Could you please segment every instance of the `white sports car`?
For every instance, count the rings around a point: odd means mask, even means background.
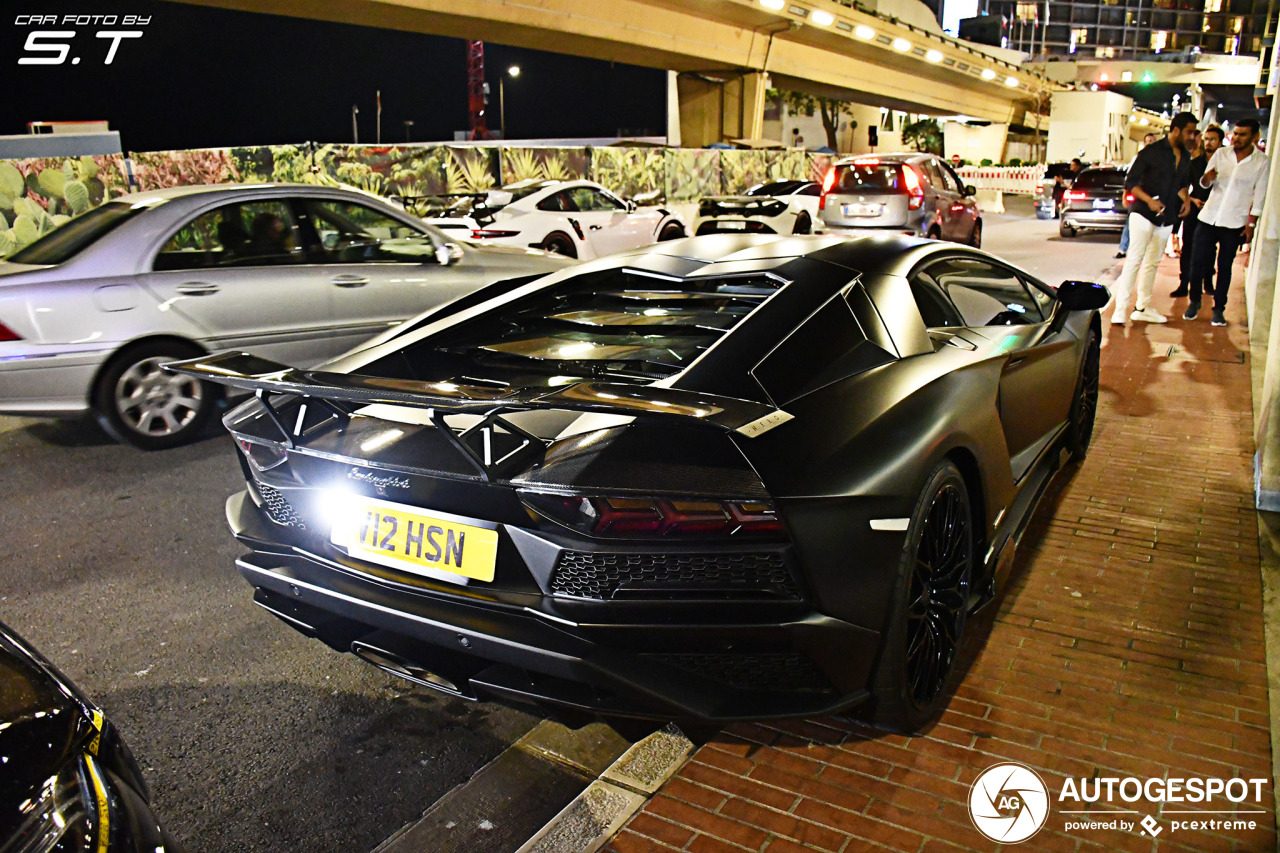
[[[624,201],[597,183],[585,180],[563,181],[523,181],[479,195],[463,197],[442,214],[424,221],[446,232],[478,243],[526,248],[530,247],[585,260],[687,235],[684,222],[673,212],[657,207],[638,207],[633,201]]]
[[[789,180],[758,184],[739,196],[706,197],[700,202],[698,216],[694,224],[694,233],[698,235],[718,233],[748,233],[807,234],[813,232],[821,193],[820,185],[812,181]]]

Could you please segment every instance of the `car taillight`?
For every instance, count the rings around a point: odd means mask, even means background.
[[[1126,206],[1130,205],[1134,200],[1134,195],[1131,193],[1125,193],[1124,198],[1124,202]]]
[[[1079,201],[1087,199],[1087,194],[1082,191],[1068,191],[1064,193],[1064,198],[1071,201]]]
[[[0,342],[19,341],[23,338],[5,324],[0,321]]]
[[[825,210],[827,203],[827,196],[833,189],[836,177],[836,168],[831,166],[828,170],[823,180],[819,204],[819,210]]]
[[[512,237],[516,236],[521,232],[508,230],[484,229],[473,229],[470,236],[475,239],[497,238]]]
[[[1042,193],[1044,185],[1042,181],[1037,181],[1035,188],[1035,193],[1038,195]]]
[[[912,167],[904,165],[902,168],[904,181],[910,195],[908,206],[910,210],[914,210],[918,209],[922,206],[924,198],[924,194],[919,177]]]
[[[235,442],[256,471],[268,471],[282,464],[287,459],[287,450],[280,444],[253,441],[237,436]]]
[[[594,496],[567,496],[533,492],[521,492],[521,500],[535,514],[591,536],[627,538],[666,537],[732,537],[783,534],[785,529],[772,503],[767,501],[739,500],[720,501],[701,498]]]

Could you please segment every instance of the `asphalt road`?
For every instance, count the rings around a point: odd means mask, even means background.
[[[0,602],[0,617],[37,646],[104,708],[123,732],[145,770],[160,817],[189,851],[359,851],[372,849],[532,727],[539,718],[503,707],[436,697],[299,635],[250,603],[250,589],[232,566],[239,549],[222,520],[222,504],[242,480],[226,433],[185,448],[149,454],[112,444],[90,424],[12,421],[23,425],[0,434]]]
[[[195,445],[149,455],[113,444],[91,424],[0,419],[0,601],[0,618],[31,640],[107,710],[141,761],[162,820],[191,851],[369,851],[535,725],[537,716],[495,705],[439,698],[300,636],[251,604],[250,590],[232,566],[239,549],[222,522],[224,499],[242,484],[231,441],[220,430]],[[1008,213],[985,216],[985,247],[1053,283],[1070,278],[1094,279],[1114,264],[1116,234],[1058,238],[1056,222],[1031,219],[1029,201],[1008,200]]]

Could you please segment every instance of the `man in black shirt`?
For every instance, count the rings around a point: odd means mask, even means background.
[[[1123,324],[1126,318],[1142,322],[1165,323],[1168,319],[1153,309],[1150,303],[1157,268],[1174,223],[1180,215],[1185,216],[1189,209],[1190,158],[1184,147],[1183,136],[1187,129],[1195,127],[1196,119],[1191,112],[1181,112],[1172,119],[1169,132],[1164,139],[1146,147],[1137,156],[1127,175],[1124,189],[1134,197],[1129,209],[1130,244],[1123,271],[1114,286],[1115,306],[1111,323]],[[1135,311],[1128,313],[1129,299],[1137,283]]]
[[[1222,128],[1212,124],[1201,135],[1201,147],[1196,147],[1193,143],[1187,146],[1192,155],[1190,163],[1190,181],[1189,194],[1191,202],[1191,210],[1182,220],[1182,251],[1180,257],[1180,279],[1178,288],[1170,294],[1175,298],[1192,296],[1193,301],[1199,303],[1202,293],[1213,293],[1213,272],[1211,267],[1206,270],[1199,281],[1192,285],[1191,274],[1194,238],[1199,221],[1198,214],[1208,198],[1211,188],[1201,187],[1199,182],[1207,166],[1208,160],[1223,143],[1224,135]]]

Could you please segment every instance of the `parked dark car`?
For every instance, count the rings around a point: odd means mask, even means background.
[[[1119,232],[1123,230],[1127,217],[1127,207],[1133,197],[1126,193],[1124,186],[1127,170],[1117,167],[1091,167],[1082,171],[1075,179],[1071,188],[1064,193],[1059,226],[1060,236],[1073,237],[1081,230],[1089,229]]]
[[[617,715],[718,721],[834,712],[865,705],[882,724],[914,730],[940,708],[968,614],[992,599],[1011,567],[1017,539],[1047,481],[1067,455],[1086,452],[1097,399],[1101,286],[1071,281],[1056,289],[986,253],[952,244],[904,237],[713,235],[666,243],[566,270],[464,310],[448,308],[316,371],[302,371],[234,352],[168,367],[261,394],[226,416],[249,487],[226,506],[233,532],[251,551],[237,562],[258,603],[298,630],[399,675],[456,695],[559,704]]]
[[[889,232],[964,243],[977,247],[981,245],[982,231],[981,214],[974,199],[975,189],[962,183],[949,164],[934,155],[917,153],[850,157],[834,164],[825,177],[819,202],[819,213],[824,233],[852,236]]]
[[[149,793],[138,766],[118,732],[95,705],[41,655],[0,622],[0,794],[0,849],[8,853],[161,853],[180,849],[160,825],[149,806]]]

